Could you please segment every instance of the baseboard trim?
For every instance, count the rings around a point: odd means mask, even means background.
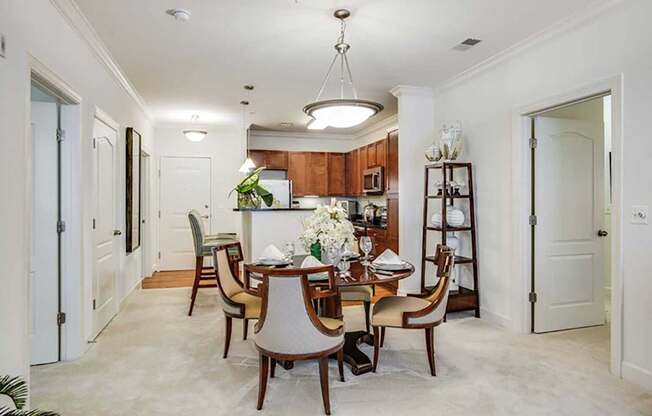
[[[623,378],[627,381],[638,385],[649,391],[652,391],[652,371],[647,370],[631,363],[623,361],[622,366],[622,374]]]
[[[481,318],[487,321],[496,325],[507,329],[512,330],[512,320],[504,315],[493,312],[485,308],[481,307],[480,309],[481,313]]]

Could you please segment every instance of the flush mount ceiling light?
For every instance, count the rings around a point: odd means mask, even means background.
[[[182,9],[168,9],[165,13],[175,18],[175,20],[186,21],[190,20],[191,14],[188,10]]]
[[[194,142],[199,142],[203,140],[207,134],[207,131],[203,130],[195,129],[187,129],[189,130],[184,130],[183,133],[188,140]],[[199,116],[197,115],[193,115],[191,119],[192,123],[196,123],[199,118]]]
[[[303,110],[311,119],[307,126],[310,130],[323,129],[327,127],[344,128],[352,127],[360,124],[384,109],[380,103],[359,99],[353,80],[347,56],[350,45],[344,42],[345,31],[346,27],[345,20],[350,16],[350,12],[344,8],[334,11],[334,17],[340,20],[341,31],[335,47],[336,53],[330,65],[315,101],[305,106]],[[320,100],[333,68],[338,59],[340,64],[340,98],[325,100]],[[353,94],[353,98],[344,98],[345,83],[349,85]]]

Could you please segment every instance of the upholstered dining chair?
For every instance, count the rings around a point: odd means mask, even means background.
[[[370,308],[374,293],[373,285],[366,285],[360,286],[341,287],[340,290],[341,301],[358,301],[363,302],[365,317],[365,322],[366,332],[370,334]]]
[[[223,303],[223,311],[225,315],[226,322],[225,329],[225,338],[223,358],[227,358],[230,344],[232,328],[232,319],[243,319],[243,339],[247,339],[248,323],[249,319],[259,319],[261,308],[261,299],[246,292],[242,283],[233,273],[234,263],[233,259],[229,254],[230,251],[237,251],[241,252],[240,243],[236,242],[217,246],[212,249],[214,263],[218,277],[217,282],[218,287]]]
[[[188,315],[191,316],[193,311],[198,290],[202,288],[211,288],[217,286],[215,270],[214,266],[204,266],[204,257],[210,257],[212,248],[218,245],[236,241],[235,235],[227,234],[218,235],[213,239],[209,241],[205,238],[203,224],[200,214],[195,210],[191,210],[188,214],[189,221],[193,239],[193,247],[195,255],[195,275],[191,295],[191,300]],[[236,253],[231,253],[232,257],[236,257]],[[211,281],[211,283],[202,283],[206,281]]]
[[[425,333],[427,354],[431,375],[436,376],[433,340],[434,328],[441,324],[445,316],[449,292],[450,275],[454,264],[454,250],[446,246],[438,245],[436,250],[435,261],[437,265],[437,275],[439,279],[437,286],[429,293],[423,297],[405,296],[391,296],[380,299],[374,306],[372,317],[372,325],[374,333],[374,350],[372,371],[376,372],[380,347],[384,340],[385,328],[424,329]]]
[[[189,215],[193,215],[197,221],[202,235],[204,236],[204,241],[209,242],[215,240],[230,239],[237,240],[237,233],[224,233],[210,234],[206,234],[203,222],[201,213],[195,209],[189,210]]]
[[[317,316],[312,303],[312,299],[320,299],[337,295],[333,265],[298,269],[274,269],[245,265],[244,272],[245,287],[249,287],[252,273],[260,276],[262,280],[257,289],[262,297],[261,317],[255,327],[254,343],[260,355],[258,410],[262,409],[265,396],[271,359],[271,377],[274,378],[276,361],[293,361],[315,359],[319,361],[320,382],[325,413],[330,414],[328,371],[329,355],[337,354],[340,381],[344,381],[343,364],[344,329],[342,321],[334,319]],[[328,273],[328,287],[314,287],[309,285],[308,275]]]

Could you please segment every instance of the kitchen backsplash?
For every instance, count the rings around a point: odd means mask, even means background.
[[[378,206],[387,206],[386,197],[382,195],[376,196],[369,196],[354,198],[356,197],[336,197],[337,201],[342,200],[358,201],[358,213],[361,214],[363,209],[367,204],[372,203]],[[331,197],[298,197],[293,199],[293,201],[299,201],[299,208],[314,208],[318,205],[323,205],[330,204],[331,200]]]

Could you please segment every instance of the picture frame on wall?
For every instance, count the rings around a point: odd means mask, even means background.
[[[131,253],[139,247],[141,242],[141,231],[140,227],[141,221],[141,154],[142,138],[141,134],[131,127],[126,128],[126,252]]]

